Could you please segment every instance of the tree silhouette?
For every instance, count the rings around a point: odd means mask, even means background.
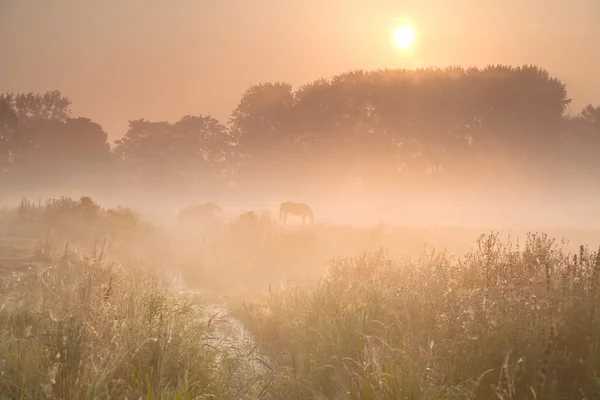
[[[589,129],[596,134],[600,134],[600,106],[595,107],[589,103],[587,106],[583,108],[579,115],[583,120]]]
[[[49,185],[67,181],[73,182],[102,174],[102,169],[110,163],[111,155],[106,133],[101,126],[87,118],[70,118],[70,100],[58,91],[51,91],[42,95],[26,94],[0,94],[0,120],[2,159],[5,178],[14,185]]]
[[[18,126],[18,118],[11,106],[10,102],[0,96],[0,174],[5,173],[11,160],[12,148]]]
[[[290,129],[293,123],[292,116],[294,101],[291,85],[286,83],[277,82],[254,85],[247,89],[235,110],[232,113],[229,123],[232,134],[238,142],[245,157],[248,172],[264,174],[275,172],[271,167],[272,163],[283,164],[285,151],[292,147],[293,143]]]
[[[563,171],[569,171],[571,174],[595,176],[600,165],[600,160],[598,157],[597,150],[600,144],[600,106],[594,106],[588,103],[577,115],[571,116],[566,116],[563,122],[564,128],[561,135],[561,147],[563,162],[562,167]]]
[[[130,121],[128,130],[124,137],[116,142],[115,153],[128,168],[129,172],[141,183],[162,185],[169,181],[176,184],[205,182],[213,182],[230,174],[235,163],[236,155],[235,142],[225,126],[211,116],[188,116],[173,124],[164,121],[153,122],[142,119]]]
[[[68,97],[62,95],[59,90],[53,90],[42,94],[26,93],[5,93],[0,96],[0,100],[6,101],[13,110],[19,119],[24,120],[47,120],[64,121],[70,117],[71,113],[70,109],[71,101]]]
[[[247,173],[253,174],[276,171],[292,180],[303,174],[315,177],[326,174],[388,180],[407,172],[426,175],[469,174],[475,168],[493,170],[505,165],[533,165],[545,159],[540,151],[557,156],[565,109],[569,102],[564,84],[537,66],[514,67],[498,65],[481,69],[456,67],[402,70],[353,71],[308,83],[293,91],[290,84],[277,82],[250,86],[229,121],[246,155]]]
[[[264,191],[270,184],[273,194],[282,192],[282,182],[291,182],[291,186],[331,184],[350,178],[363,181],[367,186],[394,187],[405,181],[437,187],[447,182],[479,184],[499,177],[504,171],[509,174],[528,174],[542,180],[554,173],[594,171],[600,164],[595,152],[600,140],[600,107],[589,104],[573,117],[564,114],[569,101],[565,84],[542,68],[531,65],[519,66],[491,65],[484,68],[467,68],[452,66],[447,68],[356,70],[309,82],[293,90],[292,84],[276,81],[251,85],[244,93],[226,125],[209,115],[185,116],[175,123],[142,119],[130,121],[128,130],[111,151],[103,128],[88,118],[71,118],[70,99],[57,90],[39,94],[0,94],[0,168],[3,184],[25,182],[30,185],[95,177],[94,182],[105,181],[115,183],[118,176],[125,184],[140,183],[136,190],[201,187],[223,188],[227,180],[235,179],[239,182],[262,182]]]

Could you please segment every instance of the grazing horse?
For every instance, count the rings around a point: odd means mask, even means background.
[[[304,203],[284,202],[280,204],[280,211],[279,216],[281,221],[286,225],[287,217],[290,214],[302,217],[303,223],[304,225],[307,217],[308,217],[311,223],[314,223],[314,215],[313,211],[310,206]]]
[[[222,208],[215,204],[216,203],[208,202],[201,205],[188,207],[182,210],[178,214],[178,218],[180,222],[193,219],[194,220],[204,220],[211,219],[217,215],[215,214],[222,212]]]

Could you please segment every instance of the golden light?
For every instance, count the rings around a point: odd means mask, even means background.
[[[400,26],[394,30],[394,41],[397,46],[402,49],[406,50],[410,48],[413,44],[415,39],[414,30],[407,26]]]

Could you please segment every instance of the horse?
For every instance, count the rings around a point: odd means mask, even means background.
[[[290,214],[302,217],[303,224],[305,224],[307,216],[312,224],[314,221],[314,215],[313,211],[310,206],[304,203],[295,203],[290,201],[281,203],[279,217],[283,224],[286,224],[288,214]]]
[[[178,215],[179,222],[183,222],[191,219],[198,220],[207,220],[212,219],[219,213],[223,212],[223,209],[211,201],[203,204],[195,206],[191,206],[184,209],[179,212]]]

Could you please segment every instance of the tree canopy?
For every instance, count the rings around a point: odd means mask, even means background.
[[[448,177],[480,179],[508,168],[519,173],[566,170],[574,172],[599,168],[595,150],[600,142],[600,106],[588,105],[574,115],[566,115],[570,101],[565,84],[542,68],[532,65],[518,66],[492,65],[484,68],[466,68],[455,66],[447,68],[364,70],[351,71],[307,83],[295,89],[286,82],[264,82],[249,86],[225,123],[205,114],[187,115],[174,123],[141,119],[130,121],[128,129],[111,149],[106,134],[99,124],[84,117],[73,117],[70,110],[71,100],[58,90],[41,93],[0,94],[0,182],[5,186],[70,181],[81,177],[114,180],[116,176],[129,185],[145,187],[224,186],[233,181],[259,180],[276,188],[278,182],[333,182],[351,177],[376,184],[394,185],[408,179],[437,182]]]

